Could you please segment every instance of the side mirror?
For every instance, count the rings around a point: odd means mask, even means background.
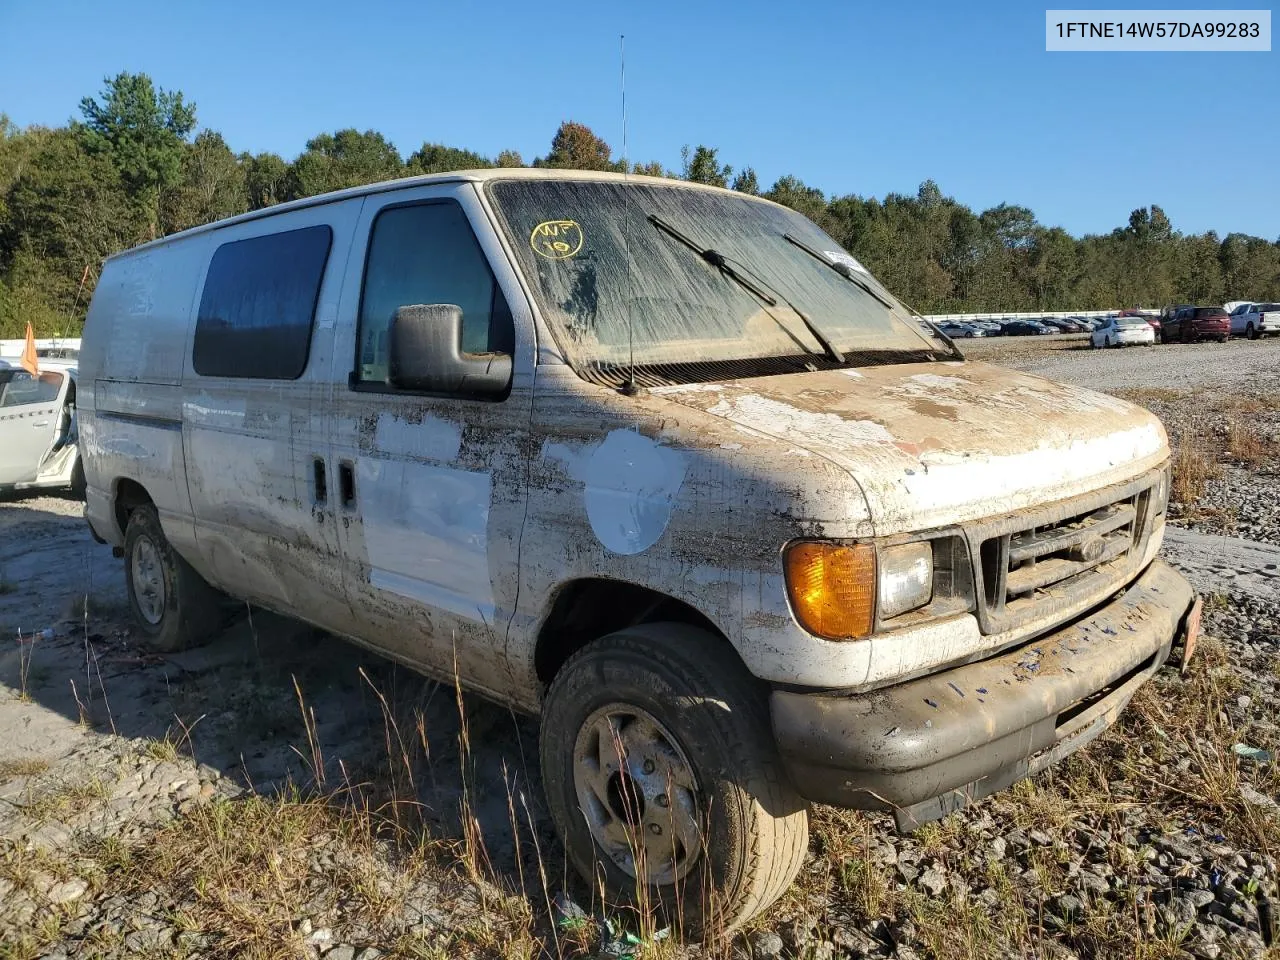
[[[389,380],[397,388],[417,391],[492,396],[506,393],[511,379],[512,359],[507,353],[471,354],[461,352],[463,310],[455,304],[401,306],[396,310],[390,328],[389,361]]]

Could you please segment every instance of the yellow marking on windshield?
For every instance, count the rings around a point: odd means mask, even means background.
[[[559,260],[571,258],[581,250],[583,243],[583,234],[580,226],[575,220],[561,219],[544,221],[535,226],[530,236],[530,245],[534,252],[545,258]]]

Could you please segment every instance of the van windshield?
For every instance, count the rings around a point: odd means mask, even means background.
[[[910,315],[859,263],[809,220],[789,209],[740,195],[644,182],[515,179],[491,181],[489,193],[542,313],[577,371],[591,378],[629,366],[633,354],[636,367],[662,368],[658,379],[712,379],[725,374],[735,376],[826,366],[921,361],[952,355],[945,343],[923,332]],[[792,367],[768,362],[792,357]]]

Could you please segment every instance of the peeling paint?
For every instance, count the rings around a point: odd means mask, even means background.
[[[427,457],[437,461],[449,461],[457,458],[462,443],[462,429],[460,424],[430,415],[424,416],[420,422],[411,422],[390,412],[384,412],[378,415],[375,436],[375,444],[378,450],[386,454]]]
[[[581,452],[574,452],[564,445],[549,443],[543,449],[543,456],[562,461],[573,477],[584,484],[583,501],[592,531],[600,542],[612,552],[625,555],[641,553],[657,542],[667,528],[675,501],[685,478],[686,458],[681,452],[665,447],[634,431],[614,430],[601,443]]]
[[[491,475],[411,462],[361,457],[356,464],[356,484],[362,492],[364,537],[373,585],[464,617],[485,622],[493,620],[494,600],[489,576],[487,527],[491,490]]]

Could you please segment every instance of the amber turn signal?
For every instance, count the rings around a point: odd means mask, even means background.
[[[816,542],[799,542],[791,545],[784,554],[785,579],[792,608],[799,623],[812,634],[830,640],[857,639],[871,635],[874,625],[876,586],[876,564],[874,547],[868,544],[844,545]]]

